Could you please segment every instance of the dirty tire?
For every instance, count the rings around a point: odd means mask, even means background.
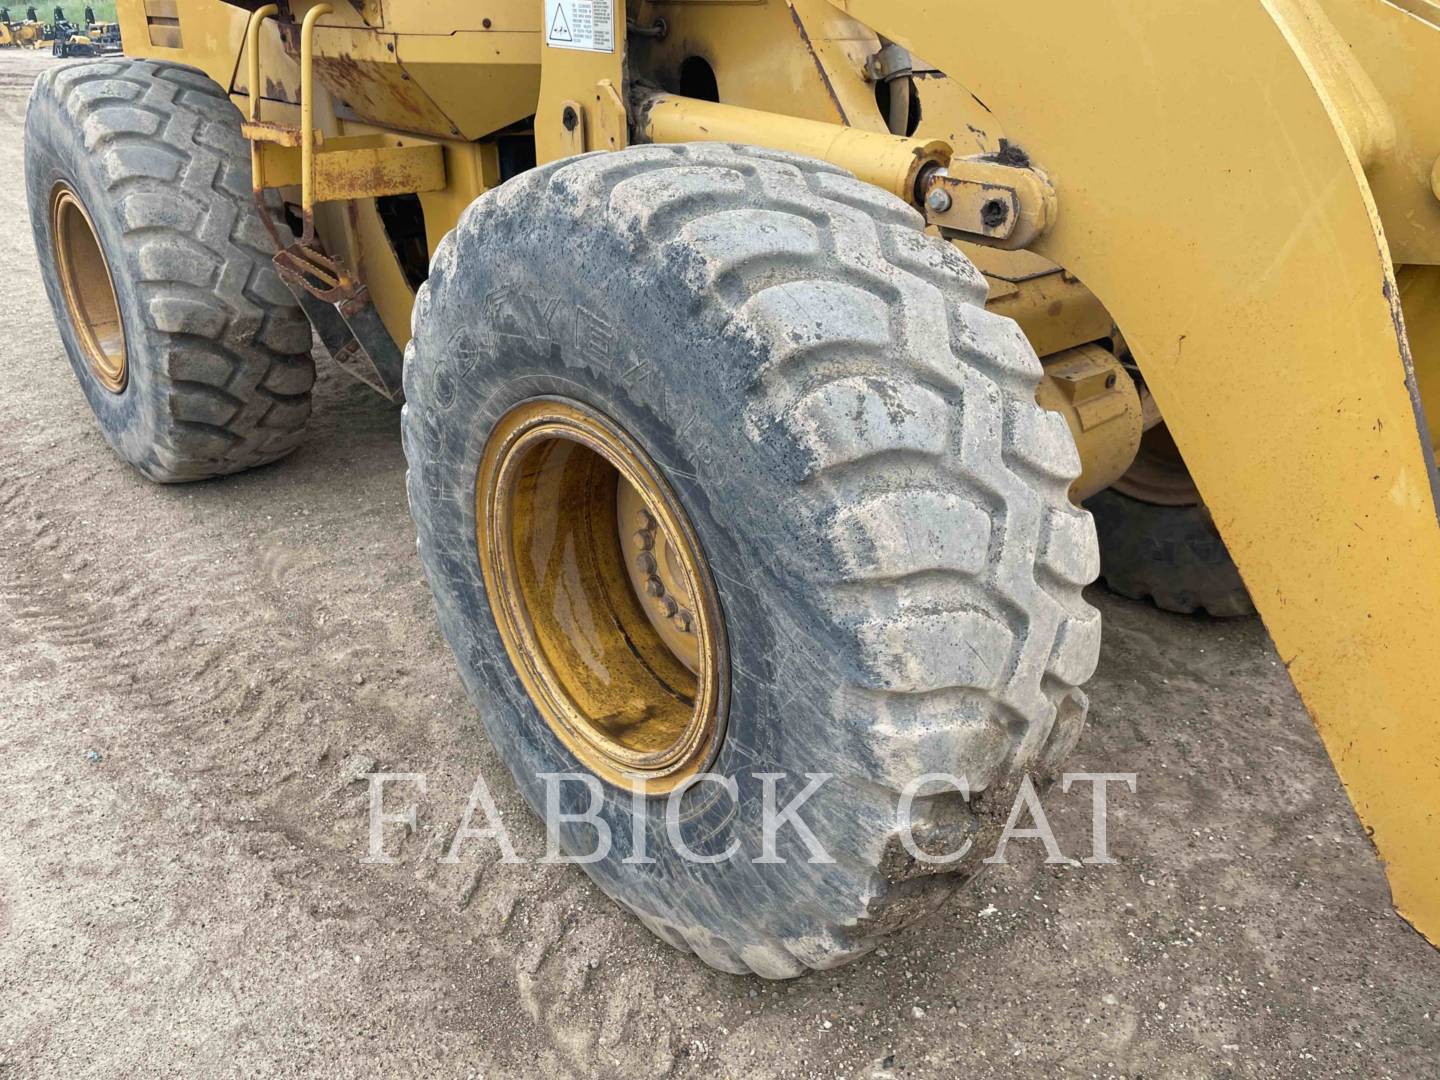
[[[1218,618],[1255,615],[1254,605],[1238,570],[1204,505],[1170,506],[1153,504],[1110,490],[1092,497],[1085,504],[1094,516],[1100,541],[1102,578],[1109,589],[1130,599],[1151,601],[1162,610],[1184,614],[1207,613]]]
[[[248,145],[240,133],[241,117],[220,86],[191,68],[145,60],[119,59],[63,66],[41,74],[31,95],[26,124],[26,177],[32,224],[41,269],[67,354],[107,440],[120,456],[155,482],[183,482],[240,471],[283,457],[297,447],[308,419],[314,373],[309,322],[272,267],[273,243],[255,207],[250,188]],[[87,210],[114,283],[128,354],[128,380],[120,393],[111,392],[93,374],[71,322],[57,274],[50,232],[50,197],[58,182],[70,185]]]
[[[649,800],[641,825],[652,864],[624,864],[635,843],[630,794],[607,788],[601,814],[614,838],[611,856],[584,869],[661,938],[724,971],[782,978],[837,965],[872,948],[877,937],[928,911],[978,869],[984,843],[1021,774],[1051,775],[1078,738],[1088,702],[1079,689],[1096,665],[1101,622],[1080,591],[1099,571],[1093,521],[1065,497],[1079,460],[1065,422],[1034,404],[1040,365],[1015,323],[984,311],[984,280],[954,248],[924,237],[922,219],[903,203],[821,162],[763,150],[707,144],[645,147],[558,162],[523,175],[477,201],[438,250],[417,304],[405,375],[409,499],[440,622],[493,743],[537,813],[546,804],[541,774],[580,769],[531,704],[507,657],[487,602],[476,553],[476,464],[494,422],[515,403],[546,394],[579,400],[613,418],[644,446],[686,508],[717,583],[731,653],[728,726],[710,773],[735,780],[738,799],[705,782],[680,801],[681,835],[694,851],[714,855],[738,842],[740,855],[716,866],[683,861],[666,838],[663,800]],[[790,827],[778,833],[777,865],[752,862],[761,852],[762,774],[779,774],[776,803],[783,807],[816,773],[831,775],[800,813],[834,862],[810,862],[811,850]],[[978,838],[967,856],[945,865],[916,860],[902,844],[896,808],[906,785],[935,772],[965,777],[974,798],[937,783],[914,801],[914,839],[926,851],[949,853]],[[593,851],[593,826],[568,824],[559,833],[568,851]],[[562,810],[581,813],[590,799],[584,787],[563,786]]]

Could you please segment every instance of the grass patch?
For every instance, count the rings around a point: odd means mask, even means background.
[[[79,23],[83,19],[86,6],[93,8],[96,22],[117,22],[116,11],[116,3],[112,0],[108,2],[99,2],[92,0],[90,4],[78,3],[65,3],[61,5],[64,9],[68,18],[73,22]],[[50,7],[55,6],[51,2]]]

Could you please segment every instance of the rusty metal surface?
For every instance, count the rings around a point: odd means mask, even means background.
[[[443,190],[446,186],[446,173],[443,149],[435,143],[411,143],[401,146],[385,145],[386,140],[379,136],[340,136],[318,148],[314,158],[314,201],[320,203]],[[262,147],[262,187],[283,188],[300,184],[303,175],[301,158],[294,148],[280,143],[270,143]]]

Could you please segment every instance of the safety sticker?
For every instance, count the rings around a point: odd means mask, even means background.
[[[545,0],[546,43],[553,47],[600,52],[614,52],[614,29],[613,0]]]

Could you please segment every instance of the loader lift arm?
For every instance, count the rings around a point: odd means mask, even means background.
[[[1436,516],[1435,467],[1404,326],[1396,274],[1370,187],[1312,49],[1320,47],[1281,2],[1212,2],[1158,6],[1131,0],[1060,6],[1029,0],[985,6],[970,0],[840,0],[842,9],[964,80],[1050,172],[1060,193],[1062,213],[1036,249],[1080,277],[1106,303],[1127,337],[1361,819],[1385,862],[1397,910],[1433,942],[1440,943],[1440,640],[1440,523]]]

